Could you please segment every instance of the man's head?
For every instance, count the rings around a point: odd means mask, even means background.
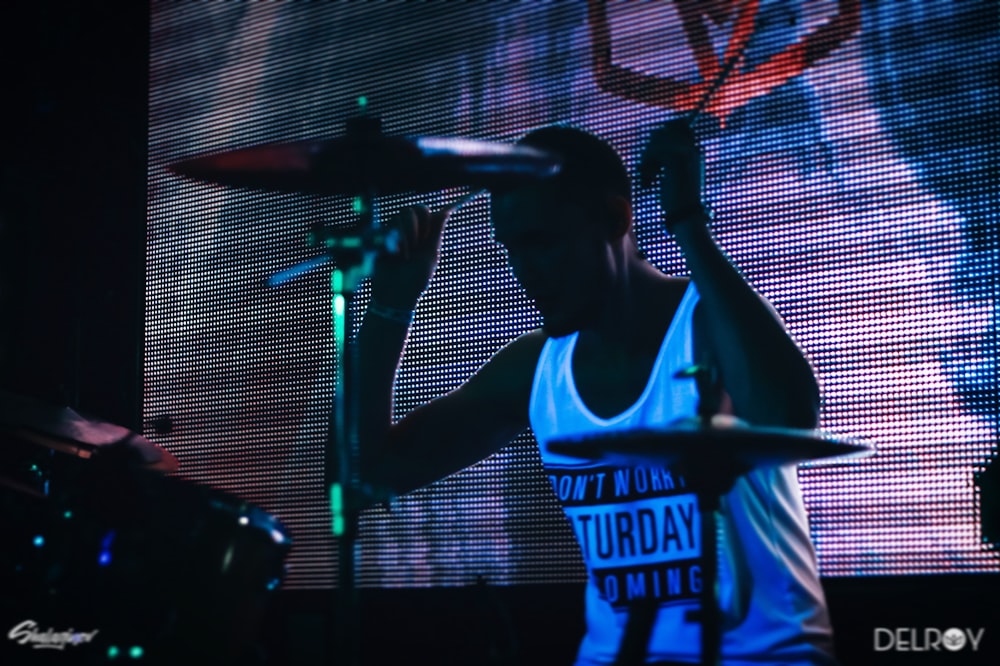
[[[496,240],[505,247],[513,272],[544,318],[544,327],[551,336],[562,336],[586,326],[597,316],[617,277],[624,257],[635,254],[635,243],[631,228],[631,181],[619,156],[607,143],[588,133],[568,127],[554,126],[532,131],[517,143],[557,155],[563,162],[558,175],[519,188],[493,192],[493,219]]]
[[[603,140],[582,130],[566,126],[556,125],[533,130],[517,141],[518,145],[534,148],[556,155],[562,160],[562,167],[556,175],[542,181],[543,185],[571,198],[592,198],[603,195],[616,196],[631,200],[631,180],[621,159],[615,150]]]

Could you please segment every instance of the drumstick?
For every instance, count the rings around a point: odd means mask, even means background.
[[[729,59],[720,70],[715,80],[711,83],[706,92],[695,108],[689,113],[685,120],[688,125],[692,126],[705,108],[707,107],[708,103],[724,82],[728,77],[732,70],[745,53],[756,31],[756,13],[751,20],[750,31],[747,38],[737,51]]]

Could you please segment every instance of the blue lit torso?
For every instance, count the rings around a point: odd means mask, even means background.
[[[636,403],[615,417],[604,419],[592,414],[578,395],[571,371],[576,334],[549,340],[541,352],[531,396],[530,419],[549,478],[578,539],[588,572],[586,592],[587,633],[578,652],[577,665],[613,663],[618,650],[629,605],[639,600],[656,600],[658,608],[649,648],[648,662],[698,660],[701,629],[687,618],[690,610],[697,609],[701,581],[698,502],[682,476],[667,467],[611,467],[554,454],[546,446],[553,440],[600,432],[607,433],[660,426],[696,413],[697,395],[694,381],[673,376],[693,363],[692,316],[698,296],[692,283],[687,290],[664,339],[646,387]],[[830,663],[831,635],[794,467],[760,469],[742,478],[722,500],[719,516],[718,596],[724,619],[723,660],[735,665],[761,658],[780,658],[788,663]]]

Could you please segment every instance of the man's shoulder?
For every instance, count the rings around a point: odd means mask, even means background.
[[[532,368],[536,365],[542,349],[545,343],[549,338],[542,329],[538,328],[527,332],[514,339],[498,352],[497,357],[503,356],[504,363],[514,363]]]
[[[530,388],[541,351],[548,337],[540,328],[520,335],[505,345],[482,367],[476,372],[475,379],[479,382],[498,387],[517,388]]]
[[[682,295],[692,283],[691,277],[686,276],[669,274],[662,272],[658,269],[654,269],[651,274],[654,276],[655,293],[666,294]]]
[[[682,293],[690,286],[692,281],[689,277],[681,276],[665,276],[664,282],[668,288],[674,291]]]
[[[688,277],[663,275],[660,279],[656,291],[652,293],[652,300],[646,304],[653,312],[674,312],[680,305],[692,284],[692,280]]]
[[[534,381],[535,370],[547,336],[539,329],[522,334],[508,343],[495,354],[466,382],[452,394],[470,400],[475,404],[501,413],[514,414],[518,419],[527,417],[527,405]]]

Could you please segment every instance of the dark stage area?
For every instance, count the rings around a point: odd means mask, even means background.
[[[410,663],[546,666],[571,663],[582,631],[582,585],[529,585],[513,587],[476,587],[362,591],[363,663],[381,666]],[[1000,592],[997,576],[910,576],[824,579],[824,585],[834,626],[836,654],[843,665],[947,664],[994,664],[1000,653],[1000,643],[993,636],[997,615],[991,604]],[[265,619],[267,634],[262,636],[259,655],[271,664],[320,664],[326,651],[323,606],[331,601],[321,592],[280,592]],[[984,630],[977,652],[953,653],[933,644],[936,633],[952,628]]]
[[[335,578],[315,441],[322,441],[325,415],[310,412],[313,397],[326,395],[319,384],[327,375],[301,360],[293,344],[323,346],[324,325],[308,318],[320,299],[303,298],[302,303],[281,303],[281,298],[256,292],[221,292],[208,296],[192,287],[185,302],[201,319],[176,339],[201,341],[211,350],[231,344],[249,368],[230,366],[224,353],[178,369],[168,367],[173,342],[160,319],[151,327],[149,313],[152,310],[165,321],[176,315],[172,298],[162,296],[176,267],[177,283],[192,284],[179,260],[158,258],[156,289],[150,289],[147,249],[175,242],[191,263],[226,276],[217,283],[226,287],[248,283],[294,257],[306,222],[320,213],[343,217],[342,208],[303,197],[289,204],[273,195],[266,202],[295,220],[295,233],[266,226],[272,210],[254,211],[249,222],[239,216],[246,199],[227,200],[218,190],[198,190],[198,205],[206,209],[216,207],[222,239],[207,258],[191,259],[200,240],[183,235],[169,237],[169,225],[153,228],[148,220],[174,217],[178,226],[197,225],[199,212],[170,212],[174,196],[184,201],[186,186],[149,169],[149,153],[161,150],[160,160],[218,150],[228,142],[186,138],[165,149],[166,140],[150,143],[150,23],[158,2],[15,2],[6,7],[0,24],[5,69],[3,175],[0,183],[0,390],[44,404],[70,407],[89,418],[119,425],[151,439],[182,461],[179,476],[226,493],[224,511],[250,512],[247,506],[265,507],[252,516],[271,531],[270,515],[279,516],[294,545],[284,586],[261,595],[241,596],[241,591],[220,590],[218,600],[199,599],[198,590],[182,572],[170,571],[175,561],[198,562],[198,548],[223,548],[199,494],[175,494],[178,510],[143,493],[153,492],[156,483],[131,490],[148,502],[165,525],[163,559],[151,564],[136,563],[123,579],[127,588],[102,588],[89,579],[60,587],[57,595],[47,585],[74,567],[60,563],[98,557],[97,550],[45,552],[46,561],[60,564],[26,585],[12,567],[22,567],[21,554],[31,549],[0,537],[1,562],[11,567],[0,580],[22,581],[0,594],[0,664],[227,663],[272,666],[346,663],[330,653],[335,596],[328,588]],[[993,553],[969,547],[971,528],[924,537],[906,521],[923,510],[924,485],[947,475],[945,498],[973,496],[971,471],[986,464],[990,433],[996,434],[996,331],[960,333],[954,349],[931,353],[933,372],[943,372],[925,392],[927,405],[936,400],[947,404],[933,422],[907,421],[901,430],[933,430],[918,464],[917,448],[902,449],[886,468],[902,473],[907,465],[923,466],[914,476],[889,484],[894,478],[881,468],[865,475],[860,491],[847,470],[837,483],[826,486],[818,468],[809,468],[802,476],[814,526],[829,533],[816,549],[827,557],[831,574],[822,578],[835,634],[835,647],[842,666],[881,664],[1000,664],[1000,580],[995,545]],[[422,544],[413,545],[397,531],[403,528],[377,516],[365,524],[374,536],[365,545],[373,555],[359,594],[362,665],[469,664],[482,666],[570,666],[583,631],[583,571],[565,563],[579,557],[560,514],[549,509],[536,521],[564,539],[550,550],[519,533],[532,501],[519,499],[522,490],[548,490],[530,442],[520,441],[499,461],[474,470],[437,494],[419,495],[391,520],[411,519],[426,529],[428,541],[448,535],[450,520],[462,521],[460,545],[431,549],[435,554],[426,571],[414,563]],[[91,595],[105,618],[128,618],[137,611],[123,600],[142,594],[145,584],[167,599],[182,599],[176,608],[155,609],[187,632],[182,653],[161,662],[154,648],[145,654],[128,656],[129,637],[120,631],[113,640],[98,633],[92,644],[67,647],[64,652],[22,648],[9,636],[16,624],[32,619],[44,628],[102,631],[87,614]],[[997,251],[995,211],[988,217],[979,201],[967,194],[955,195],[952,181],[939,177],[925,191],[952,197],[926,216],[969,218],[968,228],[946,227],[955,237],[969,241],[968,254],[961,260],[970,266],[954,288],[980,305],[954,306],[965,315],[995,307],[996,276],[989,273],[986,259]],[[842,372],[824,355],[836,344],[817,336],[818,364],[826,374],[832,416],[862,430],[867,424],[854,414],[877,414],[887,424],[904,418],[904,389],[887,380],[872,390],[870,402],[852,402],[850,413],[836,402],[868,380],[858,378],[862,360]],[[823,181],[810,170],[806,178],[819,197],[839,198],[845,209],[858,165],[818,141],[803,140],[775,158],[776,182],[783,178],[786,161],[802,160],[819,173],[826,162],[844,158],[843,170]],[[888,314],[883,322],[872,292],[854,293],[858,318],[838,321],[844,328],[868,326],[873,321],[889,330],[869,355],[863,343],[844,335],[865,364],[909,357],[904,343],[893,347],[896,326],[901,325]],[[389,107],[387,131],[395,132],[394,123],[409,133],[465,134],[481,139],[492,131],[457,116],[414,121],[431,103]],[[523,313],[523,302],[495,296],[497,276],[490,272],[466,298],[461,313],[438,308],[430,315],[471,331],[480,325],[465,322],[488,308]],[[3,484],[4,517],[18,539],[38,539],[29,520],[56,515],[23,496],[21,488]],[[160,18],[158,37],[165,41],[197,41],[202,32],[230,30],[244,19],[219,12],[210,21]],[[845,244],[836,262],[871,253],[873,263],[897,246],[911,249],[941,236],[940,229],[917,233],[900,241],[891,231],[870,241],[871,247]],[[185,115],[188,107],[210,116],[210,92],[195,90],[189,97],[158,102],[166,108],[159,126],[196,126],[197,114]],[[454,347],[455,356],[448,361],[457,371],[471,371],[475,361],[503,342],[492,338],[477,348],[435,338],[425,346]],[[342,127],[340,120],[353,103],[354,83],[339,90],[339,99],[323,101],[325,118],[320,124],[329,135]],[[458,56],[464,45],[486,37],[456,28],[442,31],[456,45],[441,51],[472,70],[482,65],[476,55]],[[872,517],[904,504],[899,519],[906,530],[884,555],[879,538],[891,541]],[[248,271],[228,270],[257,247],[237,237],[241,233],[282,247]],[[824,107],[795,83],[779,89],[780,101],[766,103],[785,108]],[[220,330],[260,308],[281,321],[261,319],[250,330],[211,338],[218,316]],[[979,518],[979,507],[934,505],[929,511],[967,527]],[[233,134],[230,143],[242,146],[301,138],[292,132]],[[573,105],[568,95],[546,113],[526,113],[527,119],[510,116],[519,130],[528,120],[559,120]],[[857,198],[876,218],[888,204],[879,198],[883,185],[867,184]],[[406,375],[399,401],[409,408],[421,398],[421,375]],[[718,150],[746,156],[748,162],[769,159],[761,147],[729,145],[720,137]],[[260,400],[224,422],[210,409],[227,401]],[[977,447],[938,454],[928,443],[963,447],[954,431],[977,433]],[[786,265],[808,266],[826,239],[803,245]],[[869,526],[857,543],[851,541],[855,503],[862,504]],[[498,15],[496,35],[517,35],[523,19]],[[813,301],[822,305],[853,294],[849,286],[835,285]],[[807,278],[786,288],[789,309],[805,300]],[[962,651],[946,650],[941,637],[950,628],[965,633]],[[915,184],[886,197],[893,205],[920,200]],[[496,123],[501,115],[480,98],[472,118]],[[542,67],[545,77],[572,80],[572,72],[560,70],[558,57]],[[730,237],[740,259],[753,252],[736,245],[752,233],[734,226]],[[477,529],[508,518],[516,526],[498,536]],[[256,357],[249,349],[259,336],[272,336],[275,346]],[[285,105],[279,74],[260,85]],[[160,73],[165,90],[185,73],[165,65]],[[887,43],[851,42],[848,53],[889,48]],[[734,110],[729,127],[753,124],[755,116]],[[669,267],[680,265],[670,252],[654,245],[653,254]],[[872,497],[880,482],[900,490],[900,497]],[[872,97],[896,98],[884,75],[881,89],[872,84]],[[176,598],[162,581],[183,581],[192,586]],[[957,133],[958,150],[979,141],[971,130]],[[877,28],[884,17],[874,10],[865,15],[864,30]],[[912,267],[904,262],[863,276],[897,274]],[[872,144],[871,154],[887,152],[900,135]],[[421,81],[407,80],[401,97],[418,97]],[[481,566],[488,584],[469,584],[469,571]],[[190,60],[205,71],[204,78],[216,71],[210,57]],[[840,126],[806,127],[826,140]],[[491,548],[508,553],[513,565],[496,564]],[[837,222],[803,218],[803,224],[836,229]],[[912,349],[924,349],[939,343],[916,335]],[[483,90],[494,71],[472,83],[473,94]],[[532,85],[503,91],[504,96],[529,95]],[[836,76],[824,72],[814,77],[818,90]],[[187,530],[185,516],[200,520],[198,536]],[[491,320],[506,336],[520,325]],[[227,632],[233,652],[218,647],[218,634]],[[431,373],[425,382],[439,389],[448,382]],[[22,465],[16,453],[4,453],[1,463]],[[909,159],[928,159],[929,149],[914,158],[915,144],[907,143]],[[198,405],[200,421],[176,405]],[[736,173],[747,167],[732,158],[724,167]],[[122,651],[110,655],[108,640],[120,641]],[[226,121],[239,128],[245,117],[236,113]],[[912,138],[920,134],[919,126],[898,130]],[[466,243],[470,223],[454,232]],[[762,200],[759,209],[781,206],[773,199]],[[141,619],[116,624],[116,627],[143,626]],[[752,184],[768,181],[770,174],[755,174]],[[951,290],[951,275],[934,278]],[[309,85],[333,76],[325,69]],[[903,383],[910,375],[885,371]],[[465,269],[445,268],[449,279]],[[908,302],[899,311],[923,311]],[[150,633],[166,643],[178,637]],[[774,108],[753,111],[768,119]],[[313,39],[312,27],[295,29]],[[254,52],[256,42],[248,38],[246,52]],[[0,447],[6,444],[8,431],[0,431]],[[527,572],[519,559],[539,568]],[[761,265],[780,272],[768,258]],[[527,66],[524,76],[542,75]],[[771,246],[764,247],[761,256],[770,258]],[[807,316],[789,317],[796,326]],[[959,318],[949,310],[940,319]],[[476,544],[489,542],[479,556]],[[471,9],[458,12],[471,21]],[[995,135],[981,141],[995,146]],[[355,12],[350,20],[366,25]],[[640,228],[640,237],[649,236],[648,228]],[[279,405],[262,417],[267,405]],[[76,466],[63,478],[75,478]],[[986,179],[980,169],[970,176]],[[893,119],[908,118],[904,109]],[[286,382],[294,396],[282,392]]]
[[[148,54],[148,12],[143,3],[101,2],[85,6],[69,2],[43,2],[12,5],[1,29],[7,86],[3,114],[10,128],[4,147],[0,227],[0,345],[0,384],[3,388],[59,405],[69,405],[134,429],[140,429],[143,289],[145,233]]]

